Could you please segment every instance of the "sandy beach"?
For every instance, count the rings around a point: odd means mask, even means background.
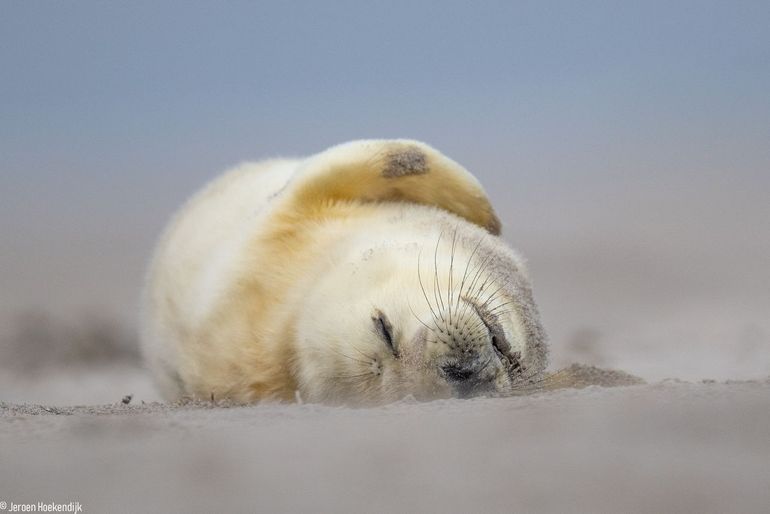
[[[709,513],[766,512],[770,501],[770,379],[764,381],[690,383],[675,381],[620,387],[588,386],[507,398],[436,401],[422,404],[407,400],[384,407],[365,409],[269,404],[238,408],[205,403],[173,405],[137,400],[98,406],[64,407],[0,403],[0,500],[18,504],[39,502],[81,502],[84,512],[690,512]]]

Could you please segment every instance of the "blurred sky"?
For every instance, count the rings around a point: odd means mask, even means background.
[[[0,321],[34,307],[65,317],[96,313],[133,323],[144,264],[166,219],[186,196],[220,171],[240,161],[279,155],[307,155],[348,139],[407,136],[428,142],[470,169],[485,184],[504,221],[506,238],[529,258],[537,295],[555,346],[589,354],[596,342],[615,365],[627,363],[612,352],[622,345],[642,353],[656,344],[673,345],[683,337],[694,344],[742,344],[752,362],[752,348],[770,348],[770,14],[770,2],[275,2],[62,2],[4,1],[0,11]]]

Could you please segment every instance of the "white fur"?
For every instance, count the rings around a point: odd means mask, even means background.
[[[237,278],[236,264],[244,246],[259,228],[265,217],[270,199],[286,185],[299,164],[299,160],[277,159],[268,161],[243,163],[215,179],[189,200],[174,217],[158,243],[149,271],[143,297],[142,324],[142,349],[151,370],[167,396],[176,396],[176,386],[165,379],[169,369],[174,370],[180,368],[179,355],[183,343],[180,332],[194,332],[208,317],[221,295]],[[160,297],[164,295],[173,296],[177,306],[173,313],[161,305]]]
[[[435,345],[421,350],[404,345],[404,354],[397,367],[380,338],[372,331],[372,309],[384,309],[396,321],[400,339],[413,339],[440,307],[436,296],[426,298],[418,281],[418,259],[426,289],[436,287],[451,300],[449,276],[457,288],[478,245],[491,259],[491,276],[505,284],[504,299],[518,298],[519,303],[531,302],[522,261],[502,241],[463,219],[433,207],[408,203],[363,204],[351,218],[313,220],[305,251],[310,257],[302,269],[287,268],[283,262],[250,260],[254,242],[268,232],[276,211],[291,209],[291,193],[315,178],[352,162],[378,162],[392,145],[409,145],[429,154],[431,165],[446,170],[464,184],[471,198],[486,199],[478,181],[462,167],[422,143],[401,140],[392,142],[362,141],[340,145],[308,159],[288,159],[242,164],[213,181],[183,206],[160,239],[148,273],[143,299],[142,342],[145,357],[164,395],[171,400],[187,393],[201,394],[201,387],[191,387],[189,381],[206,382],[207,368],[236,369],[245,358],[252,358],[248,333],[237,333],[245,342],[229,341],[210,348],[196,336],[211,324],[212,316],[229,300],[238,286],[258,271],[284,284],[278,305],[270,304],[257,325],[265,351],[277,352],[278,341],[292,318],[299,356],[292,366],[300,396],[311,401],[338,401],[343,393],[331,378],[339,373],[359,373],[364,359],[374,372],[381,367],[382,379],[378,392],[362,391],[375,401],[385,401],[413,391],[440,396],[447,385],[424,373],[427,363],[443,362],[446,353],[432,336],[420,341],[420,345]],[[538,325],[533,305],[529,311],[511,312],[501,324],[515,351],[519,351],[536,368],[544,366],[544,355],[532,355],[524,325]],[[232,384],[209,386],[229,394],[248,382],[249,376],[231,376]],[[358,351],[372,358],[356,359]],[[435,259],[434,248],[442,237]]]

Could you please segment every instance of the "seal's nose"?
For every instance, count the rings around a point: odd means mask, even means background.
[[[465,382],[473,378],[477,370],[471,367],[455,364],[443,365],[441,368],[447,380],[451,382],[459,382],[457,383]]]
[[[463,398],[467,398],[485,393],[493,389],[492,384],[493,375],[484,372],[485,370],[476,365],[458,364],[449,364],[441,367],[441,371],[446,380],[454,389],[458,397]]]

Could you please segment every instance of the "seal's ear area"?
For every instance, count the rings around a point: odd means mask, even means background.
[[[353,201],[405,201],[442,208],[484,228],[494,235],[500,235],[501,225],[482,187],[475,177],[461,166],[426,144],[409,140],[362,140],[333,147],[304,161],[293,178],[287,192],[300,208],[336,200]]]

